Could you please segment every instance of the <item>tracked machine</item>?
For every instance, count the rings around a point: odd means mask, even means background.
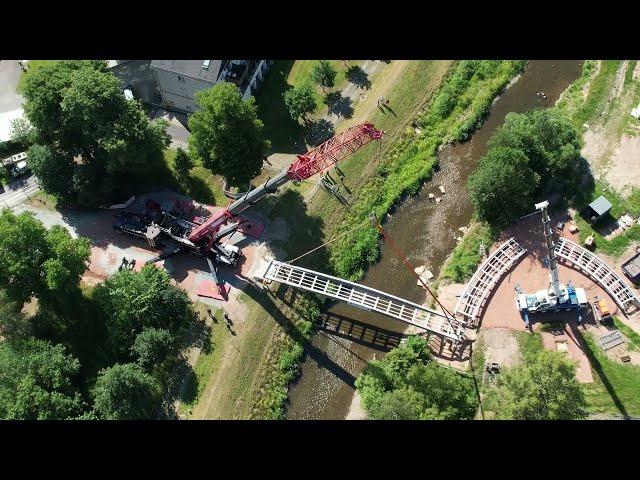
[[[114,230],[144,239],[153,247],[158,248],[165,240],[172,241],[177,246],[146,262],[153,263],[183,253],[190,253],[206,259],[211,273],[222,295],[225,296],[224,285],[217,275],[217,268],[221,265],[236,268],[241,254],[240,248],[226,243],[222,244],[221,240],[237,231],[241,227],[250,221],[238,215],[267,195],[276,192],[278,188],[292,181],[303,181],[319,173],[327,170],[373,140],[380,139],[384,132],[376,129],[370,122],[351,127],[311,150],[298,156],[288,169],[269,179],[260,186],[245,193],[221,211],[213,214],[199,224],[191,221],[179,218],[161,210],[153,213],[142,214],[123,212],[118,215],[118,220],[113,226]]]

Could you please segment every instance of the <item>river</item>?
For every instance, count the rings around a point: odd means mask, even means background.
[[[461,235],[457,228],[470,224],[472,209],[465,187],[468,176],[474,169],[479,158],[486,153],[487,141],[509,112],[522,112],[532,108],[552,106],[567,87],[580,76],[583,61],[537,61],[530,61],[519,79],[497,98],[483,124],[467,142],[444,147],[439,153],[439,169],[417,195],[406,199],[386,221],[385,228],[415,266],[426,265],[436,277],[445,260],[456,245],[455,235]],[[344,419],[354,396],[353,382],[369,360],[383,354],[379,351],[327,333],[320,330],[313,338],[312,344],[325,354],[320,361],[308,358],[302,367],[302,376],[290,391],[287,419]],[[425,292],[416,285],[415,279],[387,247],[383,245],[379,262],[369,269],[361,283],[419,303],[425,301]],[[379,314],[363,311],[341,302],[330,307],[329,312],[390,330],[402,331],[403,325]],[[442,202],[437,205],[427,199],[430,192],[442,198]],[[442,195],[438,188],[439,184],[444,186],[446,194]],[[544,92],[546,98],[539,97],[536,92]]]

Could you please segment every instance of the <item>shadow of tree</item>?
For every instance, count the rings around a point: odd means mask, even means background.
[[[314,120],[309,122],[305,136],[306,142],[312,146],[316,146],[324,142],[334,136],[335,133],[334,126],[331,122],[325,119]]]
[[[367,89],[367,90],[371,88],[371,82],[368,77],[368,74],[359,66],[351,66],[347,72],[347,78],[349,82],[355,84],[360,88]]]
[[[288,153],[302,153],[306,151],[304,140],[304,129],[298,122],[291,119],[283,97],[284,92],[293,87],[287,83],[287,78],[294,63],[294,60],[281,60],[275,62],[267,73],[261,85],[255,94],[256,104],[258,108],[258,117],[263,121],[265,137],[271,141],[271,152]]]
[[[326,94],[323,101],[327,105],[329,114],[334,114],[348,119],[353,116],[352,98],[344,96],[339,92],[331,92]]]

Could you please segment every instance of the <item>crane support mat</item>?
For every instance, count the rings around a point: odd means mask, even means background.
[[[265,228],[264,225],[253,220],[248,220],[247,218],[247,223],[241,225],[237,230],[244,234],[250,236],[254,238],[259,239],[261,235]],[[238,220],[245,220],[245,218],[238,216]]]
[[[220,291],[217,284],[213,280],[208,279],[201,281],[196,292],[198,296],[210,298],[223,301],[228,301],[228,294],[230,290],[230,285],[224,285],[223,289],[225,294],[223,296]]]
[[[601,346],[604,350],[608,350],[626,342],[618,330],[616,331],[603,335],[599,338],[599,342]]]

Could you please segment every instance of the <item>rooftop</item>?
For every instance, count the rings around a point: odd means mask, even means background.
[[[216,82],[226,61],[220,60],[211,60],[207,69],[203,68],[205,64],[206,60],[154,60],[150,63],[152,68],[160,69],[179,73],[189,77],[198,79],[212,83]]]
[[[600,196],[594,201],[589,205],[590,209],[594,211],[598,216],[604,215],[606,213],[612,208],[612,204],[603,196]]]

